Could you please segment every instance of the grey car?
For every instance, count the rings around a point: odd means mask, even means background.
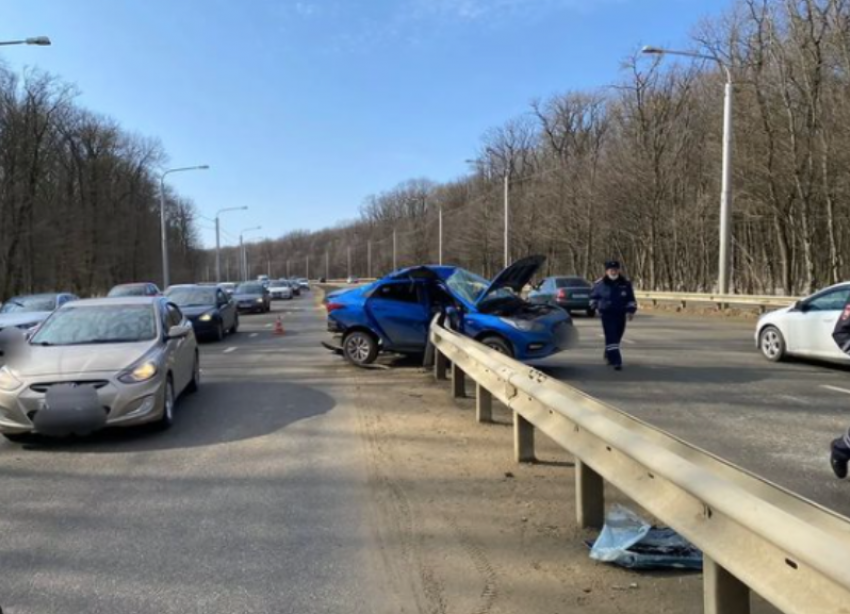
[[[68,302],[78,300],[77,296],[70,293],[46,293],[24,296],[16,296],[9,299],[0,307],[0,330],[11,327],[26,330],[33,328],[42,322],[56,309]]]
[[[547,304],[560,307],[569,312],[576,311],[583,311],[590,317],[595,316],[595,312],[590,305],[590,296],[592,288],[592,284],[581,276],[559,276],[545,278],[536,284],[529,293],[528,298],[529,302],[541,304]]]
[[[183,315],[178,307],[163,297],[134,297],[118,299],[91,299],[68,303],[50,316],[27,342],[20,345],[0,370],[0,434],[11,440],[21,440],[34,433],[58,436],[74,434],[84,435],[108,426],[127,427],[153,423],[162,428],[172,426],[176,398],[182,393],[198,390],[200,373],[198,349],[191,322]]]

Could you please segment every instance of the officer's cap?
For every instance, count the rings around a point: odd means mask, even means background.
[[[606,270],[613,269],[620,269],[621,267],[620,262],[616,260],[610,260],[605,262],[605,268]]]

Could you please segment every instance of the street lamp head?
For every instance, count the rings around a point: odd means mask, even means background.
[[[641,51],[643,54],[647,54],[662,55],[667,52],[665,50],[657,47],[649,46],[644,46]]]
[[[33,37],[25,39],[25,43],[28,45],[46,46],[50,46],[52,44],[50,38],[46,36],[41,36],[37,37]]]
[[[207,165],[201,165],[197,167],[200,170],[209,170],[211,166]]]

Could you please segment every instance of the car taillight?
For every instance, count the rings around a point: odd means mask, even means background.
[[[559,289],[557,295],[557,299],[560,300],[565,300],[569,298],[569,293],[564,289]]]
[[[333,303],[327,303],[326,306],[327,312],[330,313],[336,310],[343,308],[343,304]]]

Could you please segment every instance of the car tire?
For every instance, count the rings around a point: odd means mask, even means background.
[[[353,364],[360,366],[372,364],[376,359],[379,351],[378,342],[373,335],[363,331],[355,331],[346,335],[343,340],[343,354],[346,359]]]
[[[588,318],[595,318],[596,316],[596,310],[591,308],[586,311],[586,314]]]
[[[225,336],[225,332],[224,327],[222,321],[218,321],[215,330],[213,334],[213,340],[217,342],[221,342]]]
[[[481,343],[491,349],[499,353],[513,358],[514,354],[513,349],[509,343],[502,338],[497,336],[486,336],[480,340]]]
[[[239,324],[239,317],[237,313],[234,317],[234,321],[233,325],[230,330],[230,334],[235,334],[238,332]]]
[[[193,394],[198,392],[200,383],[200,362],[198,353],[196,351],[194,361],[192,378],[186,388],[186,392],[189,394]]]
[[[166,431],[173,425],[174,417],[174,408],[176,401],[176,397],[174,390],[172,377],[169,375],[167,378],[164,393],[164,403],[162,416],[155,424],[157,430]]]
[[[786,343],[780,330],[774,326],[770,325],[763,328],[759,334],[759,348],[763,356],[768,360],[772,362],[779,362],[785,359],[786,353]]]

